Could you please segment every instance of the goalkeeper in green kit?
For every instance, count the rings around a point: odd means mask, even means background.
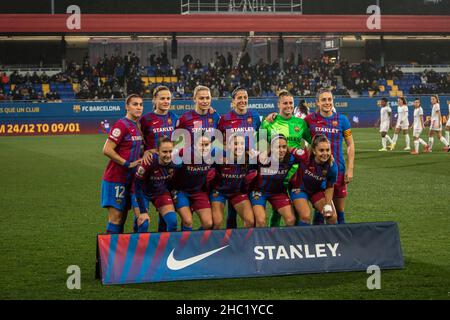
[[[283,90],[278,93],[278,104],[279,112],[274,118],[274,114],[268,116],[262,123],[260,129],[267,129],[268,141],[271,141],[271,136],[278,134],[284,135],[287,139],[288,147],[293,148],[303,148],[302,140],[304,140],[311,144],[311,137],[309,129],[306,122],[302,119],[294,116],[294,96],[286,90]],[[270,220],[270,227],[276,227],[280,225],[281,216],[276,211],[272,209],[272,214]],[[284,183],[287,189],[288,187],[289,181],[294,174],[298,170],[298,165],[294,165],[288,174]],[[273,121],[269,121],[272,117]]]

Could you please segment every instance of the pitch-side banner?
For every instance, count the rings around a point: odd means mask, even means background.
[[[104,285],[184,280],[251,277],[281,275],[366,270],[369,265],[376,265],[383,269],[395,269],[404,267],[403,259],[397,224],[393,222],[381,222],[341,225],[281,228],[240,229],[197,231],[187,232],[98,235],[97,266],[97,275]]]

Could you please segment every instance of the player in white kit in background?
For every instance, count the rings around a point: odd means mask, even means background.
[[[430,100],[431,100],[432,109],[430,123],[429,140],[428,144],[430,153],[432,151],[434,140],[435,132],[439,139],[444,145],[444,151],[449,151],[449,144],[447,140],[442,136],[442,125],[440,107],[439,103],[439,99],[437,95],[433,95]]]
[[[410,139],[408,131],[409,128],[408,109],[407,103],[405,98],[403,97],[399,97],[398,100],[398,115],[396,127],[394,133],[392,144],[389,146],[390,150],[394,150],[398,139],[398,133],[402,130],[405,137],[406,148],[405,146],[404,150],[409,151],[410,149]]]
[[[387,140],[392,146],[392,140],[387,134],[390,128],[392,110],[388,103],[388,99],[386,98],[382,98],[380,104],[380,116],[379,123],[380,129],[379,131],[381,135],[382,148],[378,150],[381,151],[387,151]]]
[[[422,139],[420,137],[424,127],[423,114],[423,110],[421,106],[420,99],[416,98],[414,102],[414,113],[413,132],[414,146],[414,150],[410,152],[413,155],[418,155],[419,153],[419,147],[421,143],[424,147],[424,152],[428,152],[429,151],[429,147],[427,143]]]
[[[446,138],[447,142],[449,142],[450,144],[450,104],[449,102],[448,107],[449,112],[447,116],[448,120],[447,121],[445,131],[446,129]]]

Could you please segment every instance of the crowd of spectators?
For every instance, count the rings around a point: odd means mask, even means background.
[[[303,59],[300,55],[295,58],[292,53],[283,62],[277,59],[270,64],[261,59],[253,63],[248,52],[236,58],[229,51],[225,56],[217,51],[208,64],[203,65],[199,59],[195,59],[189,54],[184,57],[181,66],[175,67],[171,65],[166,54],[150,55],[148,67],[141,65],[138,57],[134,53],[130,52],[123,57],[116,55],[109,57],[105,55],[94,65],[90,64],[89,57],[85,57],[82,65],[72,62],[68,64],[65,71],[49,76],[45,72],[21,75],[17,71],[9,75],[2,73],[0,77],[0,100],[38,100],[57,101],[61,99],[73,98],[90,100],[109,99],[123,99],[126,94],[139,93],[146,98],[151,98],[152,89],[161,83],[149,83],[147,87],[141,77],[177,77],[177,82],[162,83],[169,87],[177,98],[190,98],[195,87],[200,84],[210,87],[213,97],[228,97],[233,88],[239,85],[248,88],[249,95],[253,97],[273,97],[278,90],[286,89],[296,96],[312,96],[320,87],[332,87],[336,95],[348,96],[352,93],[358,95],[379,94],[379,85],[382,80],[401,80],[404,75],[399,69],[391,65],[381,67],[371,60],[364,60],[357,64],[350,64],[346,59],[336,60],[325,55],[317,59]],[[425,94],[450,92],[450,76],[439,74],[431,70],[422,73],[420,85],[411,85],[408,94]],[[51,89],[44,97],[40,84],[50,84]],[[60,93],[55,87],[62,88],[68,87],[69,93],[65,92]],[[9,84],[15,84],[13,89]]]

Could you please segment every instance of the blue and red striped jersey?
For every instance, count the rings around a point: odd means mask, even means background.
[[[140,157],[143,138],[140,130],[137,125],[137,123],[125,117],[118,120],[111,129],[109,134],[108,139],[117,145],[115,151],[124,159],[130,162],[137,161]],[[108,182],[121,183],[132,183],[135,170],[127,168],[111,160],[110,160],[104,172],[103,179]]]
[[[145,142],[145,150],[152,149],[157,149],[159,139],[164,136],[171,138],[172,132],[174,131],[178,118],[173,112],[169,111],[166,115],[160,115],[153,112],[148,113],[142,116],[140,120],[141,127]]]
[[[337,165],[339,172],[345,172],[345,162],[343,154],[343,143],[345,138],[352,136],[350,123],[347,117],[341,114],[335,113],[329,117],[322,117],[319,112],[316,112],[308,115],[305,119],[310,129],[312,139],[317,134],[323,134],[330,140],[331,146],[331,151]]]

